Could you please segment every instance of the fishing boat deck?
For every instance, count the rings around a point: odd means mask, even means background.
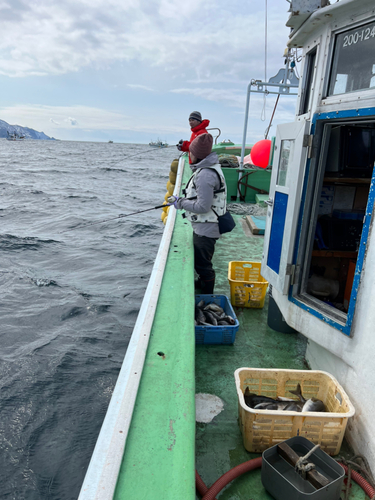
[[[244,446],[238,422],[238,400],[233,372],[240,367],[293,369],[304,370],[308,369],[304,356],[307,340],[299,333],[286,334],[275,331],[267,325],[269,297],[267,293],[265,304],[262,309],[234,308],[240,324],[234,345],[196,345],[196,393],[208,393],[220,397],[224,403],[224,410],[209,423],[196,423],[196,468],[208,488],[226,472],[234,467],[260,455],[247,452]],[[230,286],[228,280],[228,263],[233,260],[260,262],[263,249],[263,236],[252,235],[243,217],[235,216],[237,226],[230,235],[222,237],[217,244],[214,257],[214,266],[217,272],[216,294],[230,296]],[[262,487],[260,468],[237,478],[218,495],[221,500],[238,499],[269,500],[273,498]],[[353,485],[350,498],[363,499],[367,497],[357,485]],[[354,455],[344,442],[340,453],[347,458]]]
[[[267,326],[268,296],[263,309],[235,308],[240,325],[233,345],[195,345],[194,316],[194,262],[191,225],[178,214],[176,219],[142,375],[114,497],[118,500],[152,498],[191,500],[195,498],[195,468],[209,488],[221,475],[236,466],[260,455],[246,452],[238,423],[238,404],[233,372],[240,367],[301,369],[307,369],[304,357],[306,340],[301,334],[285,334],[274,331]],[[260,261],[263,248],[263,236],[252,235],[243,217],[234,215],[237,225],[233,232],[222,237],[216,245],[214,264],[217,274],[215,293],[231,297],[228,279],[228,262],[233,261]],[[262,485],[259,469],[237,478],[217,496],[221,499],[271,500]],[[224,410],[209,423],[195,423],[195,393],[206,393],[217,396],[224,402]],[[355,483],[351,489],[351,498],[366,499],[362,491]],[[183,183],[189,178],[189,169],[185,168]],[[344,445],[342,450],[347,456],[351,456],[350,450]]]

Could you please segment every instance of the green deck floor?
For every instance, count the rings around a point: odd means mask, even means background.
[[[243,446],[237,419],[237,397],[234,380],[234,371],[241,367],[306,369],[304,358],[306,339],[298,334],[281,334],[267,327],[268,297],[263,309],[237,309],[236,314],[241,324],[233,346],[195,346],[194,333],[194,263],[191,225],[178,215],[172,239],[138,394],[114,498],[116,500],[141,500],[148,498],[155,500],[192,500],[195,496],[194,472],[195,466],[207,486],[211,486],[221,475],[236,466],[258,455],[248,453]],[[215,293],[230,296],[228,277],[228,262],[235,260],[260,262],[263,248],[263,236],[252,236],[244,218],[235,215],[237,225],[233,232],[218,241],[213,262],[217,273]],[[260,470],[248,473],[237,479],[217,496],[218,500],[271,500],[261,484]],[[195,423],[194,386],[196,393],[209,393],[220,397],[224,402],[224,410],[208,424]],[[355,484],[350,495],[351,500],[364,500],[364,493]],[[190,176],[188,167],[184,174],[184,184]],[[196,437],[194,451],[194,433]]]
[[[263,309],[234,308],[240,323],[234,346],[218,346],[196,345],[196,393],[209,393],[220,397],[224,403],[224,410],[208,424],[196,423],[196,468],[208,488],[223,474],[232,468],[259,455],[250,453],[245,450],[237,420],[238,412],[238,401],[234,378],[234,370],[242,367],[265,368],[308,369],[305,360],[306,339],[300,334],[285,334],[274,331],[267,326],[268,306],[268,295]],[[217,274],[215,293],[230,296],[230,286],[228,280],[228,262],[233,261],[261,261],[264,237],[252,235],[243,218],[236,216],[237,225],[234,231],[229,237],[223,236],[216,245],[214,264]],[[268,500],[272,498],[261,485],[260,469],[245,474],[236,479],[217,496],[221,500]],[[362,499],[367,498],[360,488],[354,484],[350,498]],[[352,455],[344,443],[342,450],[347,457]]]

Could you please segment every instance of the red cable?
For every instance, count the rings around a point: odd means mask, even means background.
[[[353,470],[351,472],[351,477],[365,492],[367,496],[371,499],[373,499],[375,495],[375,489],[357,472]],[[338,462],[344,469],[345,471],[346,476],[348,472],[348,467],[342,463]],[[346,486],[349,487],[349,485]]]
[[[261,467],[262,461],[262,457],[259,457],[248,461],[235,467],[226,473],[217,480],[207,491],[202,499],[203,500],[215,500],[215,496],[230,482],[237,477],[244,473],[252,470]]]
[[[202,498],[206,494],[209,488],[206,485],[200,476],[197,470],[195,471],[196,485],[196,489]],[[217,500],[216,498],[213,500]]]
[[[196,486],[199,493],[203,496],[202,500],[216,500],[216,495],[228,484],[233,480],[244,473],[261,467],[262,461],[262,456],[248,461],[235,467],[223,475],[208,489],[196,470]],[[375,490],[358,472],[351,470],[351,478],[362,488],[367,496],[371,499],[375,499]],[[348,467],[342,463],[338,462],[343,468],[347,476],[348,471]]]

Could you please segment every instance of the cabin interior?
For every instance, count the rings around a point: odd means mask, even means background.
[[[312,297],[334,311],[340,311],[344,320],[348,310],[360,244],[364,219],[366,211],[375,158],[375,122],[357,122],[344,122],[322,123],[320,132],[321,142],[320,151],[315,174],[315,194],[310,200],[310,218],[306,259],[306,265],[302,282],[302,290],[308,296]]]

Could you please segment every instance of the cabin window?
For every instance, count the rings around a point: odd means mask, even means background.
[[[294,146],[294,140],[282,140],[281,143],[281,147],[280,160],[278,172],[277,185],[280,186],[286,186],[286,181],[288,169],[288,166],[292,160],[293,156]]]
[[[372,206],[367,208],[375,159],[375,122],[340,122],[323,122],[321,131],[317,134],[322,138],[319,163],[311,179],[311,183],[316,186],[315,193],[308,203],[311,207],[311,213],[308,217],[306,238],[307,248],[303,264],[302,295],[307,302],[325,315],[345,326],[349,312],[354,277],[357,264],[364,221],[366,212],[371,214]]]
[[[299,115],[308,113],[309,109],[311,92],[314,79],[314,73],[317,50],[316,47],[306,55],[305,68],[303,81],[303,85],[300,103],[300,110]]]
[[[367,89],[375,87],[375,21],[336,35],[334,46],[333,57],[328,90],[328,95],[335,95]]]

